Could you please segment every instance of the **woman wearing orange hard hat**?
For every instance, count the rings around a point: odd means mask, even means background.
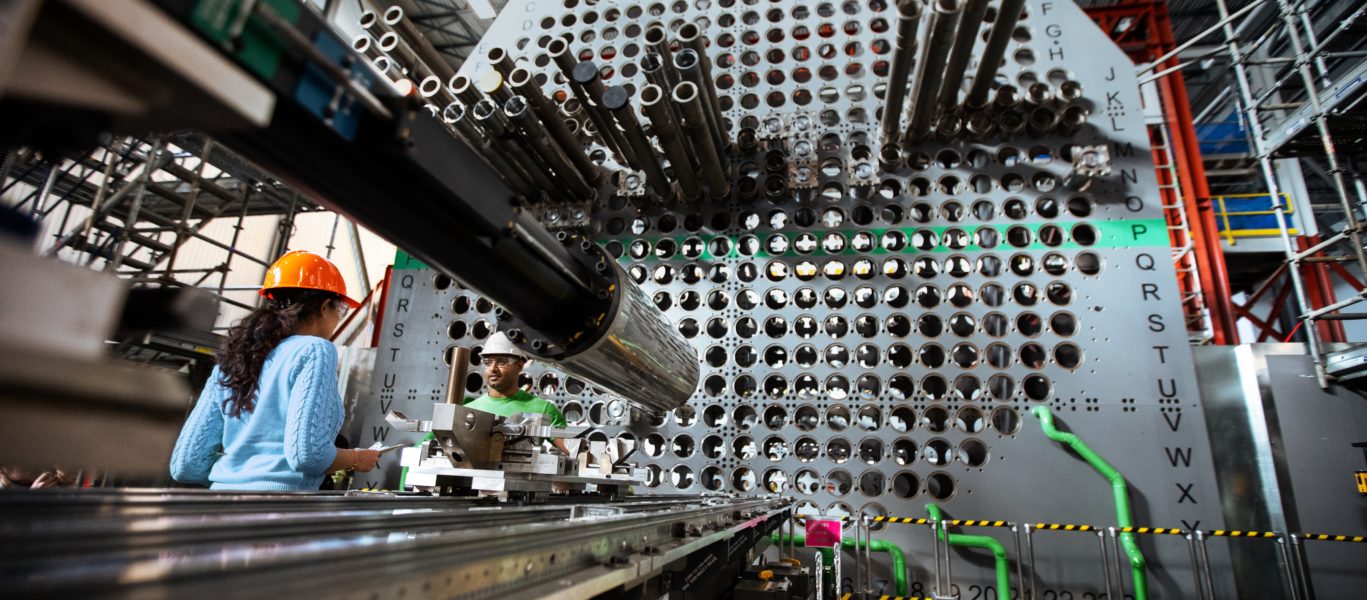
[[[329,338],[348,310],[361,305],[349,297],[339,269],[324,257],[303,250],[286,253],[268,269],[260,294],[268,300],[229,330],[217,357],[218,362],[178,439],[171,460],[171,474],[176,481],[207,485],[216,490],[317,490],[326,474],[339,470],[369,471],[376,466],[380,454],[375,450],[339,449],[333,446],[345,414],[337,386],[337,352]]]

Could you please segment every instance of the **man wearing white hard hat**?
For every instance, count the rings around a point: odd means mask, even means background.
[[[567,423],[563,415],[555,405],[526,390],[519,388],[519,377],[528,359],[527,355],[512,343],[504,333],[496,332],[488,338],[480,354],[484,378],[488,385],[488,393],[475,399],[465,402],[464,406],[505,417],[518,413],[544,413],[552,427],[565,427]],[[553,439],[553,444],[561,450],[566,451],[561,439]]]

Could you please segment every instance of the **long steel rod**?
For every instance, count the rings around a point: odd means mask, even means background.
[[[913,84],[908,127],[903,139],[903,146],[907,147],[926,139],[937,116],[937,103],[941,85],[945,83],[945,62],[954,43],[956,30],[963,12],[962,0],[935,0],[927,20],[928,36],[915,66],[915,80]]]
[[[914,63],[917,46],[917,30],[923,10],[922,0],[900,0],[897,4],[898,18],[891,65],[885,91],[885,100],[881,115],[881,125],[880,141],[885,145],[892,143],[899,134],[902,115],[909,76]]]
[[[944,80],[939,93],[938,106],[940,111],[946,111],[957,105],[958,97],[963,84],[963,79],[975,45],[982,22],[988,7],[988,0],[967,0],[945,69]]]
[[[1002,0],[985,46],[980,56],[978,68],[965,103],[971,110],[977,110],[985,107],[997,73],[1005,56],[1005,52],[1025,4],[1025,0]]]

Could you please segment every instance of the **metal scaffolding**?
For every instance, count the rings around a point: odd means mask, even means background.
[[[286,248],[297,215],[323,209],[275,180],[272,176],[202,134],[180,133],[157,137],[116,139],[78,159],[52,160],[26,148],[7,156],[0,182],[0,200],[40,225],[39,252],[121,276],[138,288],[193,287],[209,291],[220,303],[250,310],[256,307],[233,296],[229,275],[235,268],[263,269]],[[176,364],[217,347],[216,331],[185,333],[183,339],[154,339],[150,337],[120,343],[117,353],[127,358]],[[239,247],[246,219],[256,216],[278,216],[278,228],[266,252],[259,255]],[[221,251],[221,260],[210,266],[187,264],[182,250],[192,240]],[[206,227],[226,220],[233,222],[231,238],[226,240],[206,234]],[[177,357],[176,347],[187,349]]]
[[[1343,156],[1362,151],[1362,135],[1344,136],[1346,130],[1360,133],[1367,53],[1362,49],[1361,18],[1367,6],[1305,0],[1255,0],[1232,11],[1226,0],[1216,0],[1220,21],[1138,69],[1142,78],[1160,83],[1187,68],[1214,59],[1227,60],[1228,92],[1221,93],[1201,112],[1202,118],[1218,115],[1224,104],[1231,101],[1261,175],[1284,255],[1282,263],[1250,298],[1256,302],[1284,275],[1288,280],[1277,301],[1294,300],[1294,324],[1286,339],[1302,330],[1322,385],[1333,379],[1325,370],[1326,343],[1346,341],[1341,321],[1367,318],[1367,313],[1343,312],[1367,296],[1352,266],[1361,274],[1367,266],[1359,211],[1367,201],[1358,178],[1345,168]],[[1275,161],[1295,158],[1307,171],[1320,172],[1329,184],[1323,201],[1308,203],[1309,230],[1319,223],[1338,224],[1335,232],[1322,236],[1295,228],[1284,191],[1296,184]],[[1250,303],[1234,309],[1239,318],[1249,320],[1262,331],[1261,338],[1284,335],[1274,328],[1278,307],[1264,320],[1253,316]],[[1356,291],[1344,299],[1335,298],[1331,275],[1336,275]]]

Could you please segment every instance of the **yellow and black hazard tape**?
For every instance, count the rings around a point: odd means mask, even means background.
[[[1324,534],[1316,534],[1306,533],[1301,536],[1304,540],[1321,541],[1348,542],[1349,543],[1362,543],[1367,542],[1367,536],[1352,536]]]
[[[1203,532],[1206,536],[1217,537],[1274,539],[1282,536],[1276,532],[1247,531],[1237,530],[1212,530]],[[1188,531],[1178,528],[1132,526],[1116,528],[1117,533],[1130,533],[1150,535],[1186,535]],[[1367,543],[1367,536],[1359,535],[1354,536],[1344,535],[1304,533],[1299,538],[1309,541],[1327,541],[1353,543]],[[949,526],[976,527],[995,527],[1008,528],[1014,526],[1010,521],[996,520],[953,519],[943,521]],[[1093,525],[1036,523],[1031,525],[1035,530],[1090,532],[1100,530]],[[876,516],[869,519],[874,523],[883,523],[925,525],[933,523],[930,519],[922,518],[887,516]],[[833,520],[850,521],[850,516],[828,518]],[[807,516],[798,514],[795,518],[800,521],[805,521]],[[901,597],[883,596],[893,600],[900,600]]]
[[[1210,536],[1216,537],[1253,538],[1261,538],[1270,539],[1280,537],[1280,534],[1273,532],[1243,531],[1235,530],[1213,530],[1204,533]]]
[[[1087,525],[1037,523],[1033,527],[1038,530],[1046,530],[1055,531],[1059,530],[1066,531],[1076,531],[1085,532],[1098,530],[1095,526]]]
[[[880,600],[930,600],[919,596],[906,597],[900,596],[883,595],[876,597]],[[851,600],[854,595],[850,593],[846,593],[840,597],[840,600]]]
[[[886,516],[875,516],[873,519],[874,522],[879,522],[922,525],[928,524],[930,520],[923,518],[900,517]]]
[[[1188,532],[1182,529],[1174,528],[1134,527],[1123,527],[1116,530],[1121,533],[1132,533],[1158,535],[1184,535]]]

